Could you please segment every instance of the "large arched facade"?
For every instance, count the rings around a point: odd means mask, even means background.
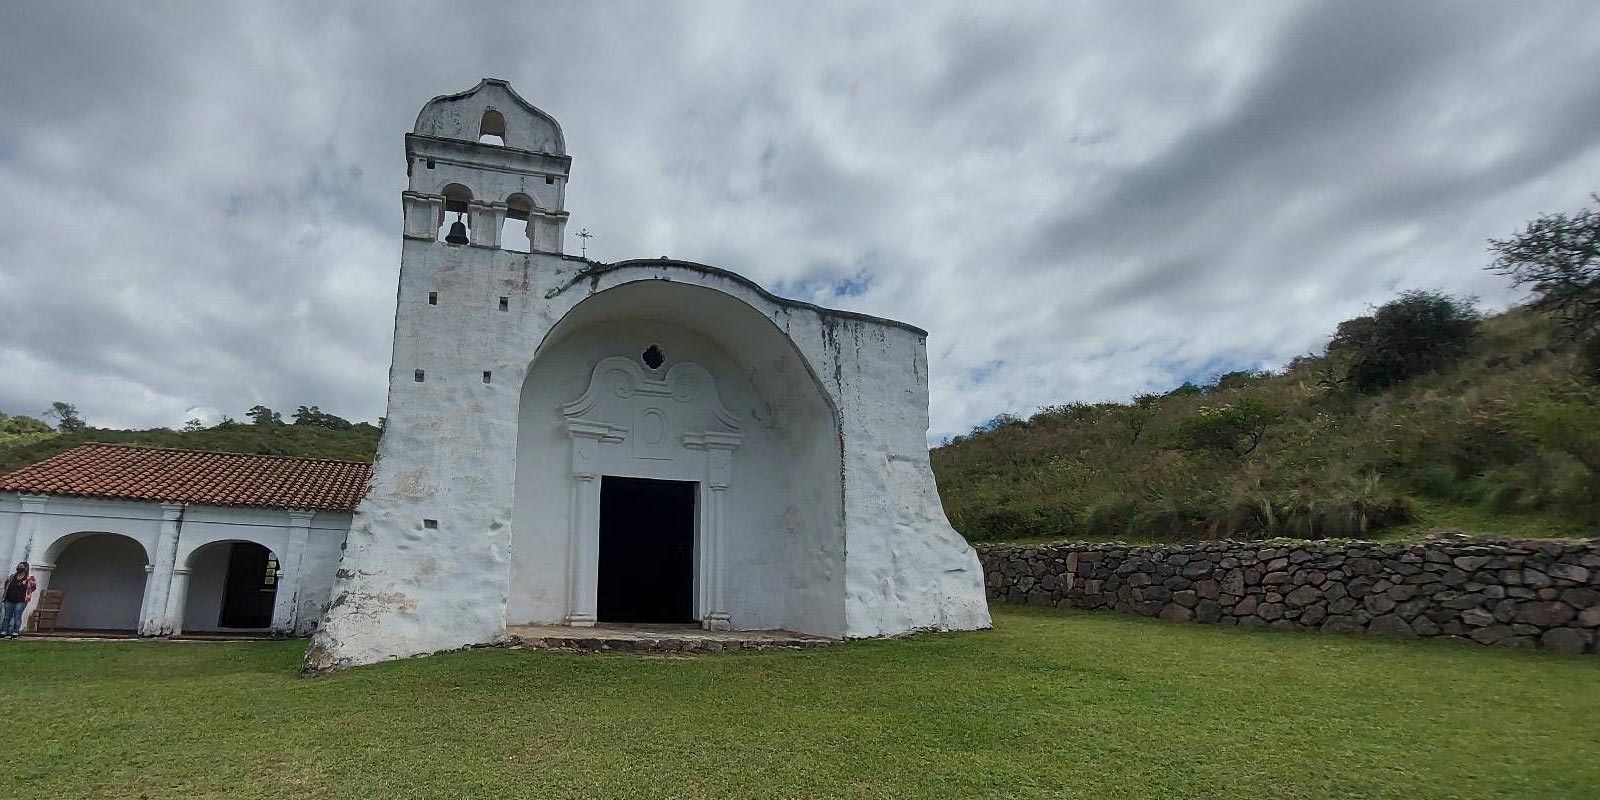
[[[653,280],[625,283],[585,298],[552,329],[530,365],[522,387],[517,422],[516,493],[506,617],[508,624],[634,621],[694,621],[711,628],[756,629],[782,628],[828,636],[844,635],[844,550],[840,441],[837,413],[804,360],[773,322],[738,297],[695,285]],[[605,599],[630,607],[660,605],[661,617],[607,618]],[[657,561],[646,573],[665,574],[666,587],[654,586],[627,565],[632,557]],[[681,495],[651,494],[651,487],[617,479],[686,483]],[[675,592],[690,592],[688,620],[673,617]],[[657,507],[638,514],[630,507],[646,500]],[[688,550],[681,562],[673,558],[674,547]]]

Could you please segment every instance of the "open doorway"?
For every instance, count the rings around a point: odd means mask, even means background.
[[[218,624],[218,628],[268,628],[271,624],[276,595],[278,572],[277,560],[269,549],[253,542],[233,542],[230,548]]]
[[[600,622],[644,623],[693,623],[695,509],[696,483],[607,476],[602,478],[597,596],[597,617]]]

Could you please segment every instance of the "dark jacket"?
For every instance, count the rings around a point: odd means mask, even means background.
[[[25,578],[20,579],[25,581],[24,598],[24,602],[29,602],[37,588],[37,581],[30,573]],[[2,586],[0,586],[0,598],[4,597],[6,592],[8,592],[15,581],[19,580],[18,576],[14,572],[8,574]]]

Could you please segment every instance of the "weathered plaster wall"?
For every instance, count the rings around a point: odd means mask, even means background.
[[[116,630],[134,630],[138,627],[140,606],[146,583],[146,553],[139,543],[127,537],[111,534],[95,534],[76,539],[63,548],[54,558],[55,568],[50,588],[63,590],[65,594],[62,610],[57,622],[59,627]]]
[[[838,435],[831,410],[777,331],[766,331],[765,348],[748,339],[735,343],[742,351],[764,350],[758,364],[787,363],[789,381],[770,381],[767,393],[757,389],[751,376],[768,371],[749,368],[714,339],[673,322],[624,318],[606,321],[607,314],[594,313],[586,325],[543,347],[525,383],[521,404],[509,622],[560,622],[566,610],[571,473],[569,436],[562,426],[561,405],[582,395],[596,362],[614,355],[636,361],[647,346],[658,344],[672,363],[692,362],[710,370],[723,404],[740,420],[743,440],[734,454],[733,483],[729,490],[727,592],[734,630],[781,628],[837,637],[844,634],[843,572],[844,537],[840,506]],[[715,304],[693,295],[707,290],[673,287],[702,302],[681,305],[673,292],[631,292],[624,286],[593,298],[615,313],[632,309],[619,295],[636,294],[670,308],[694,308],[699,328],[714,330],[727,324],[717,318]],[[699,481],[705,467],[692,465],[682,475],[653,472],[678,464],[640,462],[635,467],[637,476]],[[664,288],[633,284],[637,289]]]
[[[503,634],[510,580],[517,432],[522,388],[532,359],[558,321],[587,298],[642,280],[705,289],[757,311],[745,324],[775,326],[792,344],[796,359],[839,415],[845,552],[844,634],[872,637],[918,629],[970,629],[989,625],[976,554],[948,525],[938,501],[926,448],[927,380],[924,333],[908,326],[776,300],[739,276],[699,265],[659,260],[602,265],[562,256],[527,254],[409,239],[404,242],[388,412],[371,490],[355,516],[325,627],[308,654],[307,667],[322,669],[489,642]],[[753,377],[769,372],[761,362],[740,359]],[[720,332],[712,339],[725,348],[733,343]]]
[[[36,499],[26,507],[21,496],[0,493],[0,552],[33,564],[43,587],[71,589],[70,606],[102,605],[100,583],[115,582],[117,598],[127,593],[121,577],[109,577],[96,565],[80,575],[81,560],[74,557],[64,568],[56,559],[75,541],[98,532],[113,533],[136,543],[146,553],[139,567],[139,591],[132,599],[136,618],[147,589],[155,587],[163,598],[172,590],[174,570],[190,566],[191,557],[217,542],[253,541],[277,553],[292,593],[284,595],[283,603],[295,603],[295,611],[284,608],[275,616],[283,625],[281,632],[306,635],[316,628],[330,593],[343,542],[350,525],[350,515],[331,512],[306,513],[303,548],[292,547],[292,513],[280,509],[198,506],[184,506],[172,524],[170,546],[162,547],[163,503],[52,496]],[[215,613],[202,608],[206,602],[220,603],[220,597],[209,597],[210,580],[202,575],[196,585],[186,586],[185,610],[199,606],[203,625],[188,630],[215,628]],[[155,618],[149,634],[174,632],[160,627],[167,609],[143,609]],[[161,570],[157,554],[163,553],[171,560]],[[60,625],[71,626],[73,617],[64,614]],[[119,600],[112,604],[121,610],[127,602]],[[146,564],[153,578],[146,583]],[[226,553],[226,547],[211,548]]]
[[[231,545],[226,543],[218,543],[200,548],[189,557],[188,563],[191,570],[183,620],[183,631],[188,632],[200,632],[221,630],[219,622]]]
[[[1448,537],[1415,544],[1322,541],[1287,543],[1220,542],[1164,547],[1134,547],[1112,544],[1069,544],[1035,547],[979,547],[991,598],[1033,605],[1114,610],[1178,621],[1345,633],[1452,637],[1484,644],[1545,648],[1568,652],[1594,652],[1600,629],[1600,542],[1488,541]]]
[[[503,80],[485,79],[472,89],[455,94],[438,96],[429,101],[419,113],[413,129],[416,134],[474,142],[478,141],[483,113],[491,109],[499,111],[505,119],[504,146],[539,153],[565,154],[564,138],[558,123],[551,117],[522,98]]]

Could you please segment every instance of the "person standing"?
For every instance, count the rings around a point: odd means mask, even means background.
[[[25,562],[19,562],[16,566],[15,572],[6,577],[3,587],[3,612],[0,614],[0,637],[18,638],[22,625],[23,613],[37,588],[37,581],[30,573],[29,565]]]

